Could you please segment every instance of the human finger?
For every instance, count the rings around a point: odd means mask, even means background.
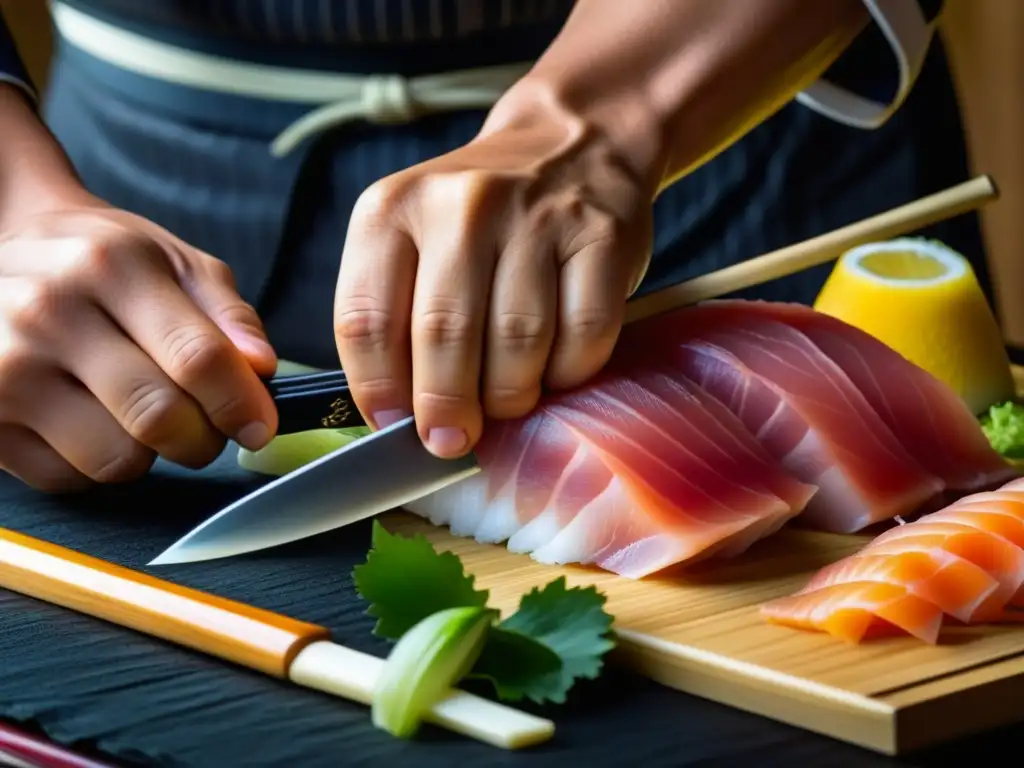
[[[413,401],[418,431],[428,450],[442,458],[455,458],[466,454],[478,440],[482,431],[483,413],[480,397],[483,351],[496,255],[493,242],[469,220],[473,209],[466,206],[466,220],[462,222],[449,220],[429,231],[422,244],[412,312]]]
[[[217,458],[225,444],[224,435],[213,426],[198,403],[184,391],[146,354],[137,346],[106,316],[93,308],[80,312],[76,326],[76,336],[61,350],[59,356],[68,372],[96,397],[130,436],[168,460],[190,468],[203,468]]]
[[[124,482],[138,478],[149,470],[155,458],[155,453],[128,434],[109,411],[87,390],[78,383],[55,372],[53,376],[40,379],[34,386],[30,397],[19,398],[20,423],[33,431],[82,475],[98,483]]]
[[[337,283],[334,314],[334,330],[337,349],[354,401],[367,423],[377,428],[383,428],[413,414],[410,324],[414,289],[419,260],[417,248],[409,234],[391,223],[383,223],[377,207],[384,204],[365,196],[357,205],[346,238]]]
[[[246,358],[258,375],[268,377],[273,375],[277,366],[277,357],[267,337],[264,326],[254,307],[241,298],[232,271],[225,263],[203,254],[204,267],[198,274],[183,282],[184,289],[197,305],[235,345]],[[195,279],[201,275],[202,279]]]
[[[19,424],[0,424],[0,469],[15,477],[36,490],[51,494],[68,493],[85,490],[94,484],[91,480],[76,469],[35,432]]]
[[[553,389],[565,389],[578,386],[601,370],[612,354],[620,331],[630,284],[630,278],[610,239],[597,239],[584,246],[563,264],[559,276],[559,306],[557,331],[544,382]]]
[[[528,413],[536,404],[541,394],[543,379],[558,322],[558,269],[554,253],[536,243],[521,240],[508,245],[496,265],[491,294],[483,367],[483,400],[485,413],[492,418],[516,418]]]
[[[140,268],[123,276],[120,286],[111,285],[98,288],[101,304],[125,332],[167,375],[174,383],[198,402],[209,420],[219,431],[251,450],[259,450],[271,440],[277,428],[277,412],[268,390],[246,358],[218,326],[182,289],[171,275],[158,269]]]

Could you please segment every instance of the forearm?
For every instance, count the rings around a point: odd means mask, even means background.
[[[38,211],[58,204],[56,200],[70,194],[84,194],[71,165],[60,146],[40,120],[33,105],[31,88],[6,26],[0,16],[0,138],[0,235],[12,222]]]
[[[607,135],[634,168],[660,189],[714,156],[775,112],[822,74],[867,24],[870,18],[861,0],[649,0],[631,3],[614,0],[581,0],[560,34],[503,109],[516,110],[516,103],[539,99]]]

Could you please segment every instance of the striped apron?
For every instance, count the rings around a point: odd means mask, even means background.
[[[459,147],[478,132],[489,105],[549,44],[571,2],[547,3],[550,18],[474,35],[456,30],[449,39],[402,39],[415,19],[361,17],[357,33],[324,35],[325,15],[293,16],[282,16],[282,9],[310,7],[312,1],[250,3],[264,15],[223,30],[128,16],[124,3],[70,0],[55,5],[58,45],[45,105],[45,117],[90,190],[112,203],[150,219],[232,266],[243,297],[257,307],[279,356],[321,368],[338,365],[332,331],[333,294],[344,237],[354,203],[365,187],[385,176]],[[861,131],[833,122],[794,102],[723,153],[665,191],[655,203],[656,249],[641,294],[821,233],[965,180],[968,172],[959,115],[941,43],[937,40],[913,93],[899,112],[880,130]],[[157,72],[161,59],[184,51],[219,56],[228,86],[211,90],[180,76],[172,83]],[[987,290],[989,281],[976,215],[934,225],[925,235],[941,238],[970,258]],[[811,303],[827,275],[827,265],[742,294],[770,299]],[[441,111],[401,123],[403,91],[411,81],[423,100],[448,100]],[[428,8],[442,3],[360,2],[316,2],[321,9]],[[443,38],[445,18],[423,20]],[[152,2],[144,5],[169,11],[178,3]],[[374,30],[387,40],[363,41]],[[267,82],[278,83],[273,96],[267,97]],[[500,10],[507,2],[477,4]],[[448,78],[447,90],[430,86]],[[453,30],[465,20],[452,17]]]

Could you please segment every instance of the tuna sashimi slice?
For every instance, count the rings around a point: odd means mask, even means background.
[[[859,582],[876,582],[896,584],[905,588],[911,593],[934,604],[946,614],[966,623],[971,622],[977,613],[1000,588],[1000,583],[983,569],[971,562],[936,547],[890,554],[868,554],[860,553],[847,557],[819,570],[798,594],[803,594],[837,584]]]
[[[645,369],[630,368],[628,376],[611,365],[584,389],[546,396],[534,413],[521,420],[489,423],[476,452],[483,472],[406,506],[409,510],[450,528],[454,534],[494,543],[507,541],[510,550],[531,554],[538,561],[555,564],[591,564],[636,579],[676,564],[738,553],[800,513],[816,489],[790,476],[757,442],[736,418],[682,376],[669,377],[654,363]]]
[[[800,517],[801,522],[830,532],[853,533],[877,522],[914,513],[941,493],[944,484],[915,461],[845,374],[805,336],[791,327],[733,307],[727,311],[712,305],[700,305],[675,314],[662,346],[671,366],[689,378],[731,410],[766,449],[799,479],[820,489]]]
[[[798,304],[724,300],[707,303],[722,312],[757,316],[783,323],[800,331],[825,353],[849,378],[911,455],[929,471],[940,478],[954,496],[994,487],[1017,475],[1015,469],[994,450],[981,429],[978,421],[952,388],[871,335],[838,319]]]
[[[934,604],[912,593],[905,587],[898,584],[866,581],[833,584],[814,591],[778,598],[762,606],[760,613],[768,622],[801,629],[820,631],[851,643],[858,643],[867,637],[879,634],[890,634],[893,626],[930,644],[936,644],[942,626],[943,612]]]

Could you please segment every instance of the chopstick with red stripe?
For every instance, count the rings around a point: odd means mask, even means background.
[[[16,768],[113,768],[110,764],[102,763],[75,753],[5,723],[0,723],[0,765],[10,765]]]

